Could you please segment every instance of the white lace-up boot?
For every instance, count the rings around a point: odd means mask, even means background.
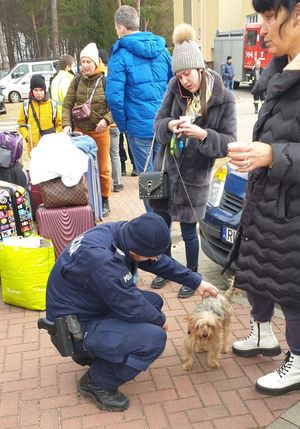
[[[235,341],[232,347],[233,353],[239,356],[245,357],[249,357],[254,356],[261,354],[265,356],[275,356],[281,354],[281,349],[277,340],[272,330],[272,327],[270,322],[259,323],[253,320],[250,321],[251,327],[250,333],[245,340]]]
[[[286,357],[281,367],[270,373],[264,376],[259,378],[256,383],[256,388],[260,393],[272,395],[281,395],[288,392],[295,390],[300,390],[300,356],[294,354],[290,352],[286,352]]]

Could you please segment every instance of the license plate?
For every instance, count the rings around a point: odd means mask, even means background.
[[[225,241],[229,243],[234,243],[235,238],[237,233],[237,230],[227,227],[223,227],[222,234],[222,239]]]

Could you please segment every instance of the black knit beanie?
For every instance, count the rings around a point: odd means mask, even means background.
[[[146,213],[126,223],[124,227],[123,234],[124,239],[127,249],[141,256],[149,257],[156,256],[163,254],[170,245],[170,231],[164,219],[159,215],[152,213]]]
[[[33,75],[30,82],[30,90],[32,90],[36,88],[42,88],[45,92],[46,90],[46,85],[44,76],[39,74],[35,74],[37,75]]]

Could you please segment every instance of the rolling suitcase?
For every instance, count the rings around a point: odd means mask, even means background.
[[[88,170],[86,174],[87,181],[88,185],[89,197],[89,203],[91,206],[95,216],[95,220],[101,220],[102,216],[102,201],[100,179],[98,163],[97,152],[97,147],[96,143],[92,137],[75,132],[71,134],[73,144],[87,154],[89,158]]]
[[[0,181],[0,239],[1,241],[8,237],[20,235],[26,237],[30,235],[34,232],[33,227],[32,213],[28,194],[24,188],[18,185],[3,181]]]
[[[42,205],[36,210],[36,218],[39,235],[52,240],[56,257],[58,257],[62,251],[67,245],[70,242],[78,235],[95,225],[93,213],[92,209],[89,205],[85,206],[77,206],[54,208],[47,209]]]

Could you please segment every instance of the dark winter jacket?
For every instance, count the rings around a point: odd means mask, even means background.
[[[226,82],[230,82],[234,79],[235,75],[235,72],[233,64],[227,62],[222,65],[222,78],[224,83]]]
[[[76,238],[70,243],[58,258],[49,276],[47,287],[46,310],[47,318],[53,320],[58,317],[70,314],[76,315],[79,321],[83,323],[94,319],[111,315],[115,318],[134,323],[148,323],[162,326],[165,322],[165,316],[159,309],[150,303],[136,286],[134,279],[134,275],[138,267],[143,270],[186,285],[196,290],[202,280],[201,275],[190,270],[164,254],[155,261],[147,261],[136,264],[131,258],[125,244],[123,231],[126,222],[108,222],[103,225],[99,225],[87,231]]]
[[[272,146],[273,164],[271,168],[260,168],[253,171],[249,176],[247,198],[242,215],[240,231],[232,255],[238,254],[236,277],[237,286],[248,291],[255,292],[282,304],[300,307],[300,196],[300,61],[296,61],[289,64],[286,70],[282,69],[287,63],[286,57],[271,60],[272,61],[257,83],[259,91],[267,88],[266,100],[260,111],[257,123],[254,128],[253,140],[268,143]]]
[[[208,192],[211,172],[215,159],[225,157],[227,153],[227,144],[235,140],[237,132],[235,98],[231,91],[225,88],[219,75],[213,71],[209,71],[212,83],[212,92],[207,105],[207,118],[204,124],[201,116],[194,122],[205,129],[208,133],[205,142],[190,138],[177,161],[186,188],[196,213],[198,220],[204,217],[208,196]],[[173,158],[169,150],[169,146],[172,135],[168,130],[168,122],[182,115],[186,115],[187,100],[193,95],[184,90],[175,77],[170,82],[161,107],[156,117],[155,126],[157,139],[162,145],[154,162],[154,170],[159,171],[161,168],[165,145],[167,146],[165,169],[169,174],[171,190],[167,210],[173,220],[189,223],[197,222],[186,194]]]
[[[85,103],[91,95],[97,80],[100,76],[104,76],[105,68],[104,64],[100,62],[94,74],[89,76],[82,74],[78,83],[76,76],[71,82],[63,103],[62,118],[62,127],[69,126],[77,127],[85,131],[94,131],[98,122],[104,118],[109,126],[112,122],[112,118],[106,99],[102,81],[100,81],[92,99],[92,110],[90,118],[84,121],[76,122],[72,120],[72,107]]]
[[[114,121],[121,132],[127,131],[132,136],[146,139],[153,137],[153,125],[155,115],[160,106],[169,81],[172,76],[171,65],[171,58],[166,46],[165,39],[150,32],[137,32],[125,36],[119,39],[112,47],[110,59],[108,65],[108,74],[106,88],[106,97],[111,110]]]

